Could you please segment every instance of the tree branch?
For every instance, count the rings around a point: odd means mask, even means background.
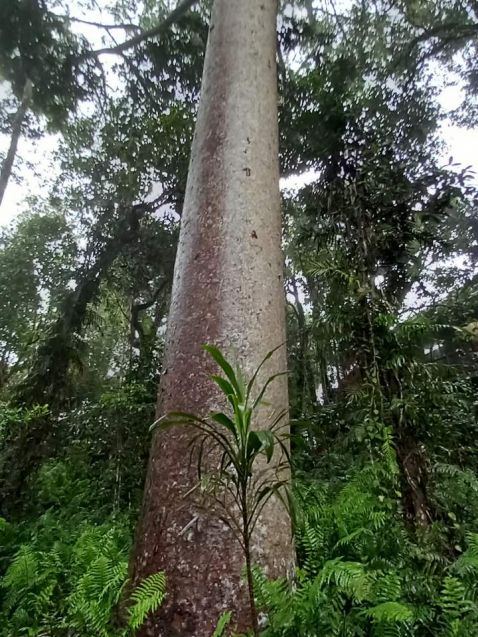
[[[107,30],[110,29],[119,29],[127,31],[132,30],[142,31],[141,26],[130,23],[110,24],[106,24],[88,20],[68,15],[59,15],[53,14],[58,18],[67,21],[88,25]]]
[[[407,61],[416,48],[421,44],[436,38],[438,41],[429,51],[425,51],[418,61],[421,64],[428,58],[438,54],[450,44],[454,44],[462,40],[472,39],[478,35],[478,24],[443,23],[429,28],[421,27],[416,27],[423,29],[422,33],[414,37],[406,46],[404,52],[398,57],[394,67],[397,67],[403,60]]]
[[[21,130],[24,119],[29,107],[32,95],[32,82],[28,78],[24,86],[22,99],[14,118],[13,122],[10,146],[0,171],[0,205],[1,205],[12,170],[15,159],[19,139],[21,134]]]
[[[146,40],[154,37],[162,33],[173,24],[189,10],[197,0],[183,0],[161,23],[150,29],[142,32],[124,42],[112,47],[107,47],[100,49],[89,51],[78,57],[81,59],[85,59],[103,54],[121,55],[126,50],[135,46]]]

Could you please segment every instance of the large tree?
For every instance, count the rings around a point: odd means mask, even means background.
[[[276,0],[245,0],[236,6],[226,0],[216,0],[212,15],[202,85],[202,93],[188,178],[172,295],[166,356],[159,393],[158,416],[177,409],[203,416],[220,405],[220,398],[211,388],[209,374],[213,371],[200,346],[212,342],[236,358],[249,377],[267,352],[285,341],[285,322],[279,188],[276,71]],[[222,611],[234,609],[236,628],[245,629],[251,622],[240,575],[244,559],[239,543],[217,515],[198,500],[196,466],[188,461],[193,434],[177,427],[154,435],[134,565],[134,582],[162,569],[167,573],[168,597],[161,610],[147,621],[140,635],[191,635],[209,637]],[[253,559],[272,576],[285,575],[293,563],[290,522],[279,501],[273,500],[264,511],[253,540]],[[284,377],[271,384],[267,397],[274,410],[287,409],[287,389]],[[285,350],[281,348],[263,374],[285,371]],[[259,412],[257,426],[267,428],[273,414],[265,407]]]

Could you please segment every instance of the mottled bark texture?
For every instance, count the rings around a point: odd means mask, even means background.
[[[165,364],[159,391],[158,416],[173,410],[186,410],[203,416],[222,404],[208,376],[217,370],[201,349],[202,343],[215,343],[250,376],[264,355],[285,340],[285,312],[279,188],[276,71],[276,0],[215,0],[205,63],[200,107],[193,145],[175,273],[169,322]],[[221,613],[228,608],[234,611],[234,628],[243,629],[251,624],[245,586],[240,574],[244,564],[244,554],[229,528],[198,500],[196,464],[189,462],[191,439],[195,431],[181,427],[157,433],[153,440],[133,567],[133,585],[149,574],[163,569],[167,574],[168,600],[137,634],[150,637],[209,637]],[[253,561],[263,566],[270,576],[285,575],[293,564],[290,521],[282,505],[274,499],[264,511],[252,542]],[[255,425],[266,428],[272,413],[288,407],[287,382],[283,376],[272,384],[267,396],[270,405],[263,408]],[[285,347],[275,354],[261,379],[286,368]]]

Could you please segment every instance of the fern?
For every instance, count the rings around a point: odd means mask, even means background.
[[[447,615],[453,619],[461,616],[472,609],[473,605],[471,601],[466,598],[466,589],[462,582],[455,577],[451,576],[447,576],[444,581],[439,603]]]
[[[320,575],[319,581],[328,585],[334,583],[340,591],[346,594],[356,601],[362,601],[370,596],[373,583],[363,564],[356,562],[344,562],[339,559],[326,562],[323,570]]]
[[[116,564],[104,555],[100,555],[97,559],[93,561],[83,576],[79,578],[78,583],[69,599],[73,616],[72,625],[81,628],[85,627],[95,631],[99,635],[108,635],[108,628],[113,606],[118,602],[127,574],[127,561],[123,560]]]
[[[362,611],[365,616],[371,618],[374,622],[383,623],[402,623],[404,622],[409,623],[413,618],[413,611],[407,606],[398,602],[392,601],[387,601]]]
[[[89,637],[93,634],[99,637],[112,637],[115,633],[111,627],[112,612],[119,599],[126,578],[128,547],[121,532],[115,527],[83,525],[76,529],[64,529],[62,524],[55,527],[51,517],[47,516],[41,521],[47,525],[44,532],[40,531],[30,544],[23,545],[9,565],[1,584],[5,596],[0,613],[0,635],[8,637],[12,634],[62,634],[67,630],[79,637]],[[10,627],[11,632],[2,632],[1,622]]]
[[[143,624],[149,614],[156,611],[160,606],[163,601],[166,594],[166,577],[163,571],[149,575],[135,589],[131,594],[131,598],[134,603],[129,610],[129,618],[128,625],[135,630]]]
[[[390,427],[383,427],[382,432],[383,437],[382,448],[382,454],[385,461],[386,465],[392,476],[397,476],[399,473],[395,448],[394,446],[392,428]]]
[[[382,573],[376,580],[374,586],[374,598],[379,602],[386,602],[390,600],[399,600],[402,596],[402,583],[399,574],[395,572]]]
[[[39,567],[37,553],[28,545],[24,545],[19,550],[16,556],[7,571],[2,582],[2,587],[11,590],[26,590],[34,584],[37,580]]]
[[[476,576],[478,573],[478,534],[470,533],[466,537],[468,547],[464,554],[460,556],[453,566],[453,571],[463,577]]]
[[[2,581],[2,587],[6,592],[4,604],[8,613],[16,607],[17,609],[23,605],[31,607],[31,593],[37,584],[39,579],[39,561],[37,552],[30,545],[24,545],[19,550],[8,569]]]
[[[211,637],[225,637],[225,631],[231,620],[232,614],[230,611],[225,611],[221,616],[218,621],[217,625]]]
[[[453,478],[460,478],[469,483],[469,485],[472,489],[474,491],[478,493],[478,480],[474,472],[462,468],[456,465],[444,463],[437,463],[434,467],[434,472]]]
[[[310,575],[317,573],[321,559],[320,550],[323,544],[323,533],[320,528],[314,525],[307,519],[304,522],[299,535],[298,536],[298,541],[304,557],[303,569]]]

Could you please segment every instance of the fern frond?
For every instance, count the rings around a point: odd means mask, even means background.
[[[225,637],[225,631],[230,622],[232,615],[231,611],[226,611],[221,615],[219,619],[216,627],[211,637]]]
[[[38,577],[39,568],[38,555],[36,551],[29,545],[23,545],[18,552],[8,569],[1,584],[3,588],[21,590],[25,590],[34,584]]]
[[[465,585],[455,577],[451,576],[447,576],[444,581],[439,603],[445,613],[451,618],[458,618],[472,609],[473,605],[472,601],[467,599]]]
[[[334,582],[340,591],[348,595],[356,601],[360,601],[364,600],[370,595],[372,587],[372,581],[363,564],[358,562],[346,562],[338,559],[326,562],[319,578],[322,583],[328,585]]]
[[[413,618],[413,611],[407,606],[401,603],[394,601],[387,601],[370,608],[365,609],[362,611],[364,615],[376,622],[383,623],[397,623],[410,622]]]
[[[149,614],[156,611],[160,606],[163,601],[166,594],[166,577],[163,571],[149,575],[135,589],[131,594],[131,598],[134,603],[129,610],[129,618],[128,625],[134,630],[138,629],[144,622]]]
[[[437,463],[434,467],[434,471],[436,474],[445,476],[450,478],[459,479],[474,493],[478,494],[478,479],[475,473],[469,469],[464,469],[456,465],[443,463]]]

